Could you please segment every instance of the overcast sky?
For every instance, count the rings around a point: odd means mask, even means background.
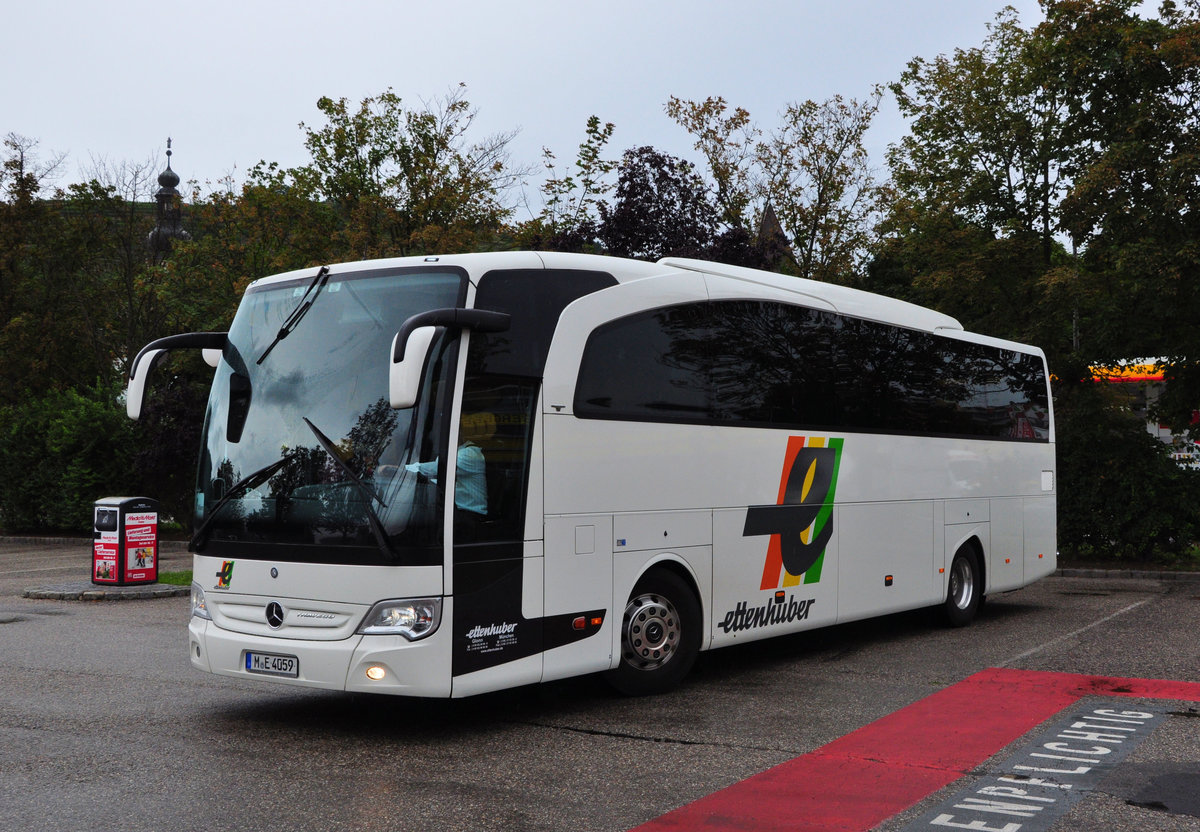
[[[589,114],[616,124],[611,151],[647,144],[699,162],[687,135],[663,114],[669,95],[698,100],[718,95],[749,110],[761,127],[770,128],[788,102],[832,97],[865,98],[873,84],[894,81],[912,56],[930,57],[981,44],[988,24],[1005,4],[1016,7],[1025,26],[1042,19],[1036,0],[629,0],[510,0],[506,3],[459,0],[205,0],[189,3],[130,0],[39,0],[7,4],[0,33],[0,136],[12,132],[38,140],[41,156],[69,153],[61,184],[84,179],[97,158],[112,164],[162,159],[167,135],[174,139],[172,166],[186,181],[195,179],[206,193],[228,174],[238,182],[259,159],[291,166],[307,161],[298,122],[323,123],[314,103],[323,95],[357,102],[390,87],[410,105],[438,98],[462,81],[478,114],[476,138],[502,130],[520,130],[510,147],[515,162],[538,165],[544,145],[563,162],[572,161]],[[884,148],[904,134],[905,125],[887,100],[867,140],[874,164],[882,166]]]

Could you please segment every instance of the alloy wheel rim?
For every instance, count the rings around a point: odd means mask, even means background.
[[[626,664],[640,670],[655,670],[670,660],[677,651],[680,641],[680,619],[677,611],[669,599],[657,593],[644,593],[631,599],[625,610],[622,628],[622,657]]]
[[[974,594],[974,586],[973,571],[970,564],[966,558],[959,558],[953,565],[950,582],[950,594],[956,607],[962,610],[969,608],[972,602]]]

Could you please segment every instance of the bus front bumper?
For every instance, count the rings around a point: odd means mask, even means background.
[[[399,635],[356,635],[335,642],[262,637],[224,630],[210,620],[192,616],[189,625],[189,657],[194,668],[218,675],[323,689],[427,697],[449,697],[451,692],[451,657],[450,628],[445,626],[426,638],[411,642]]]

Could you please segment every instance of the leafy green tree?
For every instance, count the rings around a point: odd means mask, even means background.
[[[729,106],[723,97],[710,97],[701,102],[689,101],[670,96],[665,108],[667,115],[694,137],[696,148],[704,158],[714,184],[716,201],[721,211],[721,221],[730,229],[743,228],[749,230],[752,222],[750,214],[752,204],[759,194],[760,187],[755,166],[755,154],[761,131],[753,123],[749,112],[739,107],[729,112]]]
[[[1053,77],[1048,54],[1053,46],[1037,33],[1022,28],[1014,9],[1000,11],[981,47],[955,50],[952,56],[941,56],[931,61],[914,57],[898,81],[890,85],[902,115],[911,120],[912,132],[890,150],[888,159],[895,187],[901,195],[923,210],[949,211],[962,220],[999,236],[1031,232],[1040,238],[1043,265],[1050,266],[1058,224],[1058,208],[1070,183],[1063,170],[1077,146],[1068,122],[1067,92]]]
[[[598,116],[592,115],[587,119],[584,141],[579,145],[572,172],[559,172],[555,155],[549,148],[543,148],[543,165],[548,175],[541,186],[543,205],[539,215],[517,228],[516,242],[523,247],[546,250],[580,252],[596,250],[600,207],[613,186],[609,178],[618,163],[605,157],[605,149],[615,129],[611,122],[601,123]]]
[[[880,192],[871,173],[862,139],[876,112],[881,93],[877,91],[864,103],[838,96],[821,103],[811,101],[789,104],[779,126],[765,134],[751,119],[749,112],[739,107],[731,110],[723,98],[713,96],[699,103],[672,97],[665,106],[667,114],[694,137],[696,148],[706,160],[722,222],[731,233],[727,243],[763,226],[764,218],[775,216],[792,249],[785,260],[763,255],[760,259],[806,278],[850,283],[864,264]]]
[[[129,462],[132,446],[132,430],[111,386],[99,385],[83,391],[67,390],[49,392],[14,405],[0,406],[0,523],[6,531],[41,531],[55,528],[82,533],[91,527],[92,505],[101,496],[131,492],[137,485]]]
[[[782,228],[793,239],[793,251],[799,275],[829,282],[846,282],[859,273],[872,238],[873,217],[878,209],[879,190],[873,178],[863,140],[877,110],[882,93],[877,90],[868,101],[844,100],[840,95],[819,104],[813,101],[789,104],[782,116],[782,124],[757,146],[756,159],[762,171],[764,198],[776,213]]]
[[[868,274],[867,288],[890,288],[901,296],[955,315],[970,328],[1001,336],[1041,343],[1054,357],[1071,348],[1070,331],[1060,316],[1029,315],[1032,309],[1046,310],[1047,276],[1056,278],[1056,299],[1075,304],[1074,270],[1050,271],[1067,265],[1059,240],[1059,207],[1070,183],[1063,171],[1078,143],[1068,125],[1066,93],[1054,80],[1047,56],[1053,50],[1043,37],[1021,27],[1014,9],[1000,11],[982,46],[927,60],[914,57],[897,83],[890,84],[902,114],[911,120],[911,133],[888,151],[894,195],[880,228],[883,238]]]
[[[1133,0],[1044,0],[1045,22],[1023,29],[1012,10],[1001,11],[982,46],[927,61],[915,58],[892,89],[913,132],[889,153],[895,198],[881,228],[885,235],[867,275],[867,285],[959,316],[968,328],[1041,344],[1058,379],[1055,389],[1060,445],[1060,543],[1064,551],[1140,557],[1181,550],[1195,540],[1199,494],[1195,478],[1181,476],[1139,420],[1116,407],[1090,379],[1089,364],[1156,354],[1172,357],[1162,409],[1182,426],[1200,402],[1200,387],[1189,391],[1191,362],[1200,351],[1197,258],[1196,74],[1200,69],[1196,3],[1182,11],[1168,1],[1157,20],[1139,18]],[[1068,238],[1077,257],[1063,249]]]
[[[0,401],[16,400],[52,389],[81,388],[111,377],[134,343],[138,346],[155,333],[160,314],[146,281],[145,237],[154,219],[133,200],[120,196],[114,187],[93,180],[56,191],[51,199],[28,199],[19,195],[11,202],[0,203],[0,237],[4,242],[0,268],[0,347],[6,355]]]
[[[507,193],[528,171],[513,165],[507,148],[516,132],[497,133],[472,143],[468,137],[477,114],[466,99],[463,84],[431,106],[409,110],[391,89],[353,107],[344,99],[320,98],[316,104],[327,122],[316,128],[301,124],[312,162],[292,175],[298,181],[311,181],[323,196],[333,202],[346,222],[345,235],[350,249],[359,257],[463,250],[493,236],[513,214]]]
[[[1158,19],[1141,19],[1134,0],[1060,0],[1045,3],[1047,20],[1038,30],[1055,43],[1055,58],[1070,107],[1070,117],[1081,140],[1072,168],[1073,184],[1062,206],[1063,227],[1082,251],[1082,269],[1094,287],[1084,307],[1084,342],[1101,360],[1151,355],[1166,357],[1167,381],[1156,417],[1180,430],[1200,431],[1192,420],[1200,400],[1200,175],[1200,4],[1164,2]]]

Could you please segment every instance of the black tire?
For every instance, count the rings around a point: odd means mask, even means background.
[[[968,625],[975,617],[981,605],[983,596],[983,575],[977,552],[969,545],[965,545],[957,551],[951,564],[947,595],[943,608],[944,619],[951,627],[962,627]]]
[[[618,666],[606,673],[606,680],[618,691],[631,697],[664,693],[675,688],[691,669],[697,655],[701,639],[701,607],[689,583],[674,573],[665,569],[654,569],[643,576],[634,589],[623,613],[621,624],[621,658]]]

